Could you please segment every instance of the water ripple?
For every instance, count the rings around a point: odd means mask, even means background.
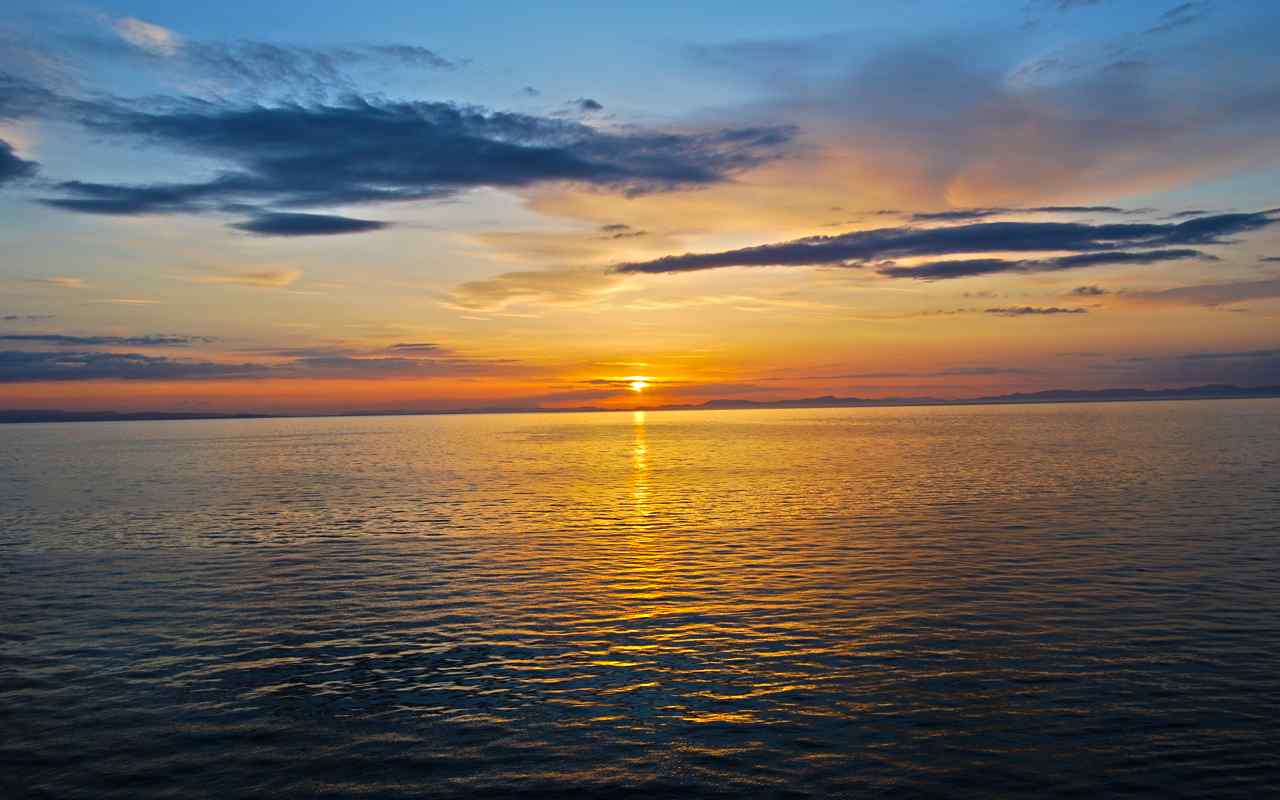
[[[1260,797],[1280,783],[1280,402],[1227,401],[1020,407],[274,420],[4,426],[0,431],[0,789],[3,797],[460,796],[1036,796],[1136,793],[1162,797]]]

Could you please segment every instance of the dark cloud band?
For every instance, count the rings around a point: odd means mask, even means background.
[[[1146,251],[1111,251],[1080,254],[1049,259],[1026,260],[983,259],[942,261],[907,267],[890,266],[879,270],[880,274],[894,278],[911,278],[921,280],[942,280],[1008,272],[1041,272],[1099,266],[1124,265],[1148,265],[1162,262],[1185,260],[1216,260],[1214,256],[1192,249],[1181,248]]]
[[[263,213],[243,222],[231,224],[232,228],[251,233],[270,236],[295,236],[332,235],[358,233],[380,230],[389,227],[391,223],[332,215],[301,213]]]
[[[634,193],[719,182],[742,170],[779,156],[794,135],[790,128],[761,126],[698,132],[627,130],[605,131],[576,121],[498,112],[440,102],[381,102],[352,96],[339,104],[292,103],[236,105],[187,99],[143,106],[104,102],[64,104],[64,111],[97,133],[158,144],[220,160],[227,169],[205,182],[141,184],[65,182],[57,186],[62,195],[43,200],[50,206],[76,212],[115,215],[207,212],[267,205],[287,209],[443,198],[477,186],[520,187],[543,182],[576,182]],[[306,225],[263,210],[262,217],[241,225],[242,229],[273,235],[293,235]],[[333,223],[332,229],[307,233],[356,231],[346,223]]]
[[[1077,251],[1073,255],[1033,262],[985,258],[912,267],[887,266],[880,271],[887,276],[935,279],[1033,269],[1057,269],[1207,257],[1189,247],[1229,243],[1224,237],[1259,229],[1276,221],[1266,212],[1207,216],[1178,223],[1122,223],[1102,224],[1035,222],[994,222],[931,228],[897,227],[805,238],[779,243],[712,253],[692,253],[618,265],[614,270],[624,273],[659,273],[695,271],[729,267],[790,266],[860,266],[871,261],[896,258],[963,255],[987,253]],[[1131,248],[1165,248],[1137,252]]]

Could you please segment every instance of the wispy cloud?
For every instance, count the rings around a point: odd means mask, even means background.
[[[951,222],[970,221],[994,217],[1041,214],[1091,214],[1136,215],[1149,213],[1151,209],[1128,209],[1107,205],[1078,206],[1061,205],[1018,208],[1001,207],[956,209],[934,212],[917,212],[910,215],[911,222]]]
[[[416,343],[399,343],[389,346],[387,350],[398,353],[411,353],[415,354],[434,353],[442,352],[444,349],[440,344],[425,342],[420,342]]]
[[[694,66],[752,90],[752,100],[735,111],[739,118],[794,121],[808,131],[811,150],[785,165],[790,175],[803,179],[809,197],[834,198],[853,179],[887,204],[909,203],[918,208],[1035,206],[1054,198],[1125,196],[1184,184],[1203,176],[1229,174],[1274,154],[1274,129],[1280,118],[1280,104],[1259,77],[1274,71],[1274,19],[1259,6],[1248,16],[1255,28],[1216,42],[1203,42],[1191,53],[1172,50],[1181,44],[1163,37],[1145,36],[1142,54],[1134,54],[1132,37],[1121,32],[1092,48],[1093,57],[1019,81],[1026,43],[1010,46],[982,25],[969,34],[930,37],[885,48],[868,48],[867,37],[852,33],[700,45],[689,50]],[[1191,24],[1205,4],[1178,4],[1154,25],[1162,31]]]
[[[130,352],[47,350],[0,350],[0,383],[52,382],[108,380],[175,381],[241,379],[246,378],[317,379],[383,377],[390,378],[419,378],[519,373],[523,366],[511,360],[452,357],[427,358],[332,355],[306,355],[280,363],[220,362],[139,354]]]
[[[75,289],[85,288],[86,284],[84,280],[78,277],[58,276],[43,278],[35,278],[27,279],[28,283],[53,287]]]
[[[1255,300],[1265,300],[1280,298],[1280,278],[1263,280],[1216,283],[1186,286],[1160,290],[1138,291],[1126,291],[1115,296],[1123,302],[1151,305],[1180,305],[1213,307]]]
[[[291,285],[303,274],[301,270],[286,268],[270,268],[266,269],[231,271],[221,271],[195,277],[195,282],[210,284],[231,285],[258,288],[285,288]]]
[[[1207,13],[1208,3],[1204,0],[1191,0],[1179,4],[1164,12],[1160,17],[1156,25],[1148,29],[1145,33],[1152,34],[1166,33],[1192,24],[1204,18]]]
[[[450,305],[462,310],[491,312],[500,311],[512,305],[523,303],[568,306],[592,302],[621,287],[624,277],[599,270],[576,269],[570,270],[526,271],[508,272],[485,280],[466,282],[454,288],[448,295]]]
[[[162,26],[132,17],[125,17],[112,20],[111,26],[120,38],[129,44],[153,55],[166,56],[174,56],[183,44],[181,37],[173,31]]]
[[[215,338],[202,336],[168,335],[124,336],[101,335],[83,336],[56,334],[0,334],[0,342],[9,342],[33,344],[44,344],[63,347],[105,346],[142,347],[147,348],[188,347],[194,344],[214,342]]]
[[[1076,307],[1046,307],[1024,306],[1011,306],[1009,307],[994,307],[985,309],[984,313],[1000,316],[1013,317],[1055,315],[1075,315],[1088,313],[1088,309]]]
[[[68,42],[84,57],[119,60],[142,59],[141,65],[156,67],[155,61],[164,60],[163,68],[188,89],[205,89],[212,95],[266,96],[322,99],[357,90],[357,76],[396,67],[412,70],[453,70],[465,65],[465,61],[448,58],[424,46],[398,43],[305,46],[250,40],[227,42],[187,38],[158,24],[131,17],[103,18],[113,37],[78,36]]]

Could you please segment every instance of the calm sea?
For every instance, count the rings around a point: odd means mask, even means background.
[[[11,425],[0,427],[0,797],[299,797],[958,797],[1259,797],[1280,791],[1280,400],[949,408],[747,411]]]

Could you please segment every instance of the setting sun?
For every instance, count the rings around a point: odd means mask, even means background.
[[[651,384],[643,378],[638,377],[630,379],[629,386],[632,391],[637,392],[641,392]]]

